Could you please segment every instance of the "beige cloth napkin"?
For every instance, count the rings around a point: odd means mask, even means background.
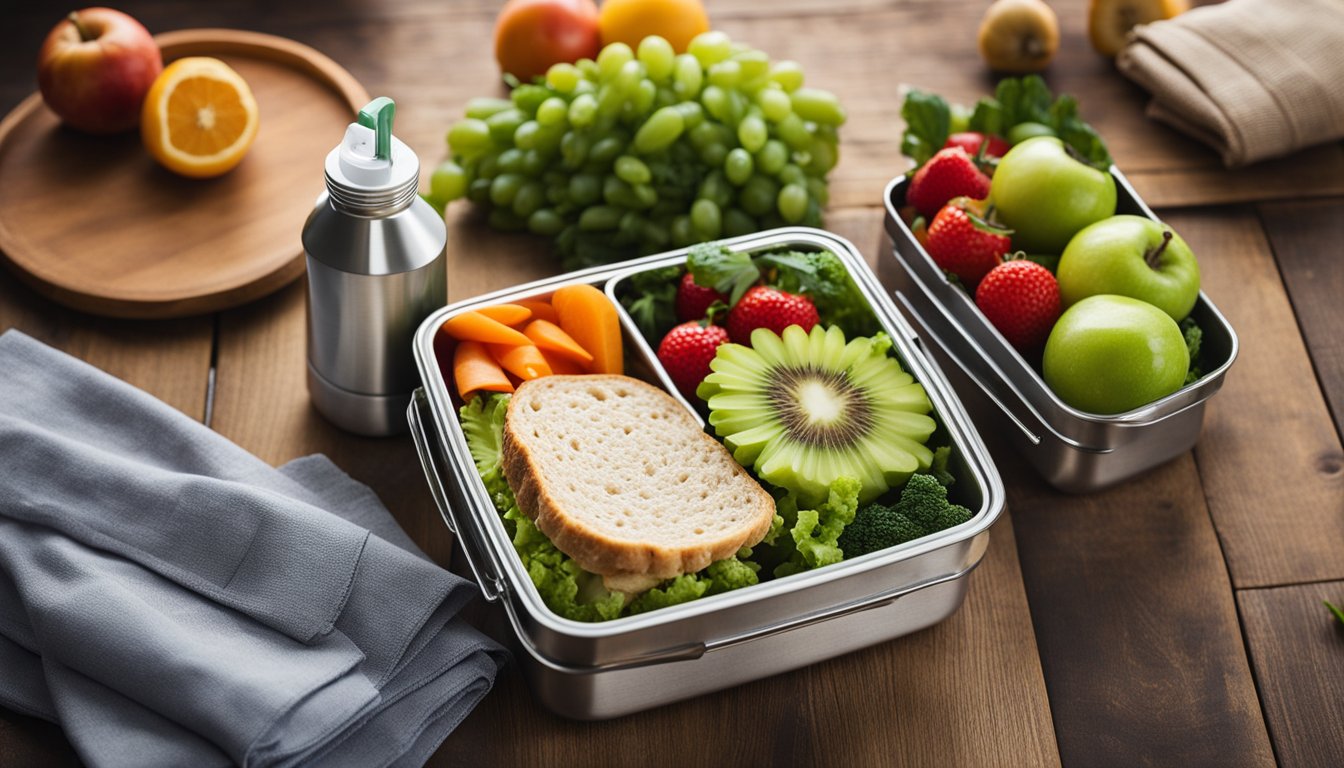
[[[1197,8],[1175,18],[1138,27],[1116,61],[1122,72],[1154,95],[1146,113],[1217,149],[1228,167],[1240,166],[1344,137],[1344,0],[1231,0],[1222,4]]]

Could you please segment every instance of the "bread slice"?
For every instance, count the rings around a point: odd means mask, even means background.
[[[504,473],[522,510],[558,548],[589,572],[613,577],[612,583],[645,584],[699,570],[763,539],[775,514],[774,500],[732,457],[720,443],[705,433],[683,406],[664,391],[639,380],[619,375],[552,376],[524,382],[509,402],[503,433],[502,458]]]

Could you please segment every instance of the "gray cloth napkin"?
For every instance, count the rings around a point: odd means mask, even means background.
[[[1344,0],[1230,0],[1224,3],[1197,8],[1171,19],[1137,27],[1116,61],[1120,71],[1154,95],[1147,113],[1218,150],[1228,167],[1237,167],[1344,137]]]
[[[0,704],[60,723],[83,760],[94,766],[324,765],[355,766],[421,765],[489,689],[505,656],[500,646],[452,617],[474,593],[472,585],[432,564],[402,532],[371,491],[318,455],[296,460],[277,470],[153,397],[16,331],[0,334]]]

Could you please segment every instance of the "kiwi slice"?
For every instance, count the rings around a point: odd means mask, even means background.
[[[847,342],[840,328],[816,326],[809,333],[796,325],[786,328],[781,336],[762,328],[752,332],[751,345],[721,344],[697,393],[710,407],[710,424],[740,464],[753,467],[761,480],[797,493],[803,506],[824,502],[832,481],[845,475],[861,481],[860,503],[868,502],[932,463],[932,453],[924,444],[936,427],[925,390],[885,352],[889,344],[864,336]]]

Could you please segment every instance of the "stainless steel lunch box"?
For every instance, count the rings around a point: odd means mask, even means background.
[[[913,334],[851,243],[817,229],[789,228],[724,241],[727,248],[750,252],[781,247],[831,250],[842,258],[894,344],[903,365],[925,386],[941,426],[939,435],[952,443],[953,499],[975,513],[968,523],[910,543],[817,570],[643,614],[600,623],[580,623],[562,618],[548,610],[523,568],[503,524],[473,466],[456,412],[461,402],[453,396],[436,359],[434,339],[440,325],[451,316],[480,306],[546,295],[566,284],[589,283],[614,296],[629,275],[685,262],[685,250],[565,275],[449,305],[425,319],[413,345],[423,384],[407,414],[432,493],[447,525],[455,534],[486,600],[502,602],[517,639],[518,657],[540,702],[559,715],[582,719],[608,718],[676,701],[800,667],[925,628],[951,615],[961,605],[969,574],[986,551],[989,528],[1004,508],[1004,488],[985,448],[939,369],[920,352]],[[621,308],[629,374],[664,386],[676,395],[649,344]]]
[[[1220,387],[1238,352],[1238,340],[1230,324],[1202,291],[1191,314],[1203,331],[1201,358],[1205,373],[1199,380],[1162,399],[1126,413],[1105,416],[1080,411],[1064,403],[1047,386],[1039,373],[988,323],[967,292],[950,281],[920,245],[898,212],[905,204],[908,175],[891,181],[884,194],[886,230],[895,248],[879,257],[878,275],[941,360],[947,361],[955,388],[981,428],[999,427],[1051,485],[1070,493],[1090,492],[1121,481],[1183,454],[1198,441],[1206,402]],[[1117,188],[1117,212],[1157,219],[1114,165],[1111,169]]]

